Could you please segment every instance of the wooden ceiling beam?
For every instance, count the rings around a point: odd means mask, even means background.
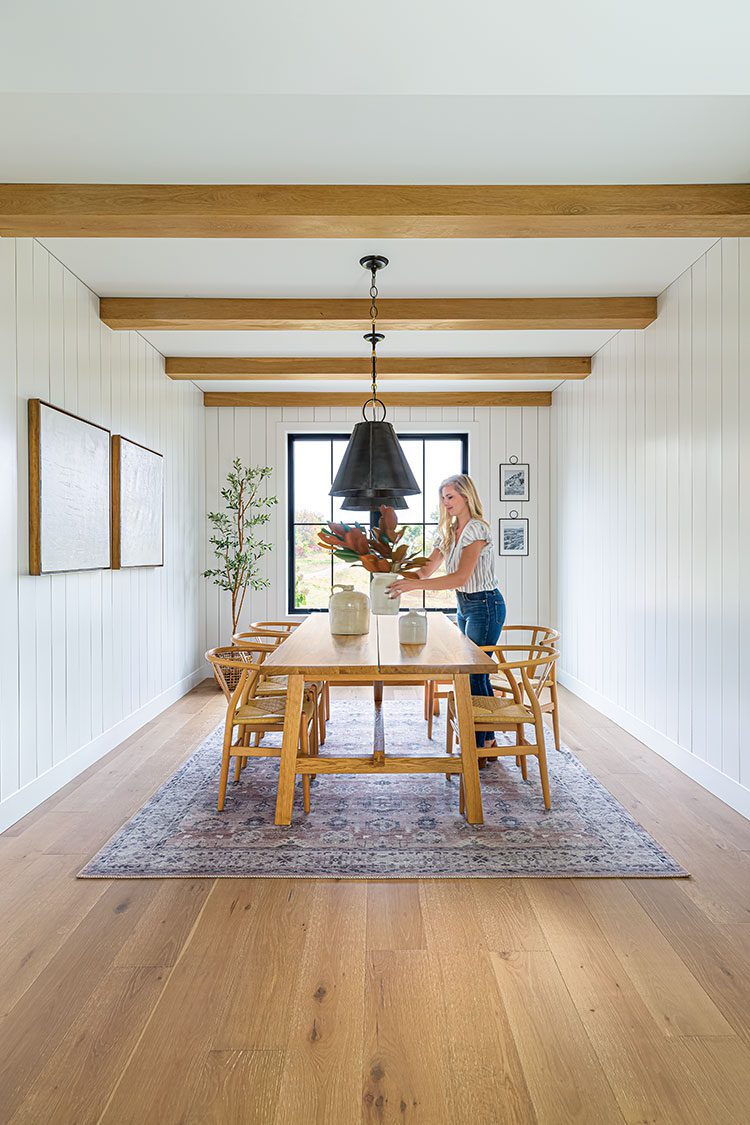
[[[384,331],[401,330],[538,330],[543,329],[612,330],[647,327],[656,317],[656,297],[571,297],[567,298],[495,298],[385,299],[378,301],[378,328]],[[367,303],[356,299],[135,298],[101,298],[100,317],[110,328],[121,330],[299,330],[360,331],[367,326]]]
[[[562,380],[585,379],[591,373],[591,358],[587,356],[559,357],[405,357],[378,356],[378,380],[406,378],[415,380],[440,379],[464,380],[469,379],[485,380],[558,378]],[[172,380],[253,380],[272,379],[278,381],[309,379],[343,380],[369,377],[371,368],[369,356],[356,357],[166,357],[166,373]]]
[[[447,392],[435,393],[383,392],[381,396],[386,406],[534,406],[547,407],[551,405],[552,391],[535,392]],[[365,393],[331,392],[308,393],[292,392],[206,392],[203,396],[205,407],[224,407],[339,406],[362,407],[367,399]]]
[[[276,185],[0,184],[0,236],[73,237],[393,238],[600,237],[713,237],[750,235],[750,184],[615,185]]]

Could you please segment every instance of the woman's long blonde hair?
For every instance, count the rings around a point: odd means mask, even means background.
[[[439,533],[443,546],[448,549],[452,547],[455,535],[455,517],[450,517],[442,500],[442,491],[444,487],[450,486],[466,500],[471,518],[479,520],[486,524],[482,503],[475,485],[471,477],[465,474],[460,474],[449,477],[442,481],[439,487]]]

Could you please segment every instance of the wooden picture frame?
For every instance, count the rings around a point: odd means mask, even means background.
[[[109,569],[111,564],[110,495],[110,431],[77,415],[39,399],[28,399],[29,510],[29,572],[32,576],[70,571]]]
[[[500,517],[499,522],[499,533],[498,538],[500,555],[506,557],[524,557],[529,555],[529,518],[509,517]]]
[[[112,435],[112,470],[111,486],[112,504],[112,569],[152,567],[164,566],[164,484],[163,455],[122,435]]]
[[[512,461],[505,463],[501,463],[499,467],[499,479],[500,501],[510,503],[527,502],[530,496],[529,464]]]

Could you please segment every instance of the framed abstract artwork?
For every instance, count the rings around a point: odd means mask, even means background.
[[[162,455],[121,435],[113,435],[112,441],[112,569],[135,567],[159,567],[164,565],[164,468]]]
[[[39,399],[30,399],[28,403],[29,499],[29,572],[33,575],[79,570],[106,569],[111,566],[110,520],[110,431]]]
[[[500,502],[524,502],[529,500],[529,463],[519,463],[515,460],[508,463],[500,463]]]
[[[515,514],[506,518],[499,518],[499,555],[504,556],[527,556],[529,552],[528,535],[529,522],[528,518],[518,518]]]

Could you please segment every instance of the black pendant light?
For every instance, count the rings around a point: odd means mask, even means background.
[[[406,510],[408,506],[405,496],[378,492],[356,492],[347,494],[340,506],[343,511],[362,511],[378,509],[383,505],[391,507],[397,510]]]
[[[372,377],[372,392],[362,411],[365,420],[355,426],[329,494],[345,499],[343,506],[346,510],[374,510],[384,504],[403,510],[407,506],[403,498],[408,495],[418,495],[420,490],[392,425],[386,421],[386,408],[377,395],[376,345],[385,338],[383,334],[376,331],[378,289],[376,283],[377,271],[388,265],[388,259],[378,255],[369,255],[360,259],[360,264],[371,272],[370,305],[371,331],[363,336],[371,345]],[[366,409],[371,406],[373,415],[371,420],[367,419]],[[377,418],[378,408],[382,409],[382,418]]]

